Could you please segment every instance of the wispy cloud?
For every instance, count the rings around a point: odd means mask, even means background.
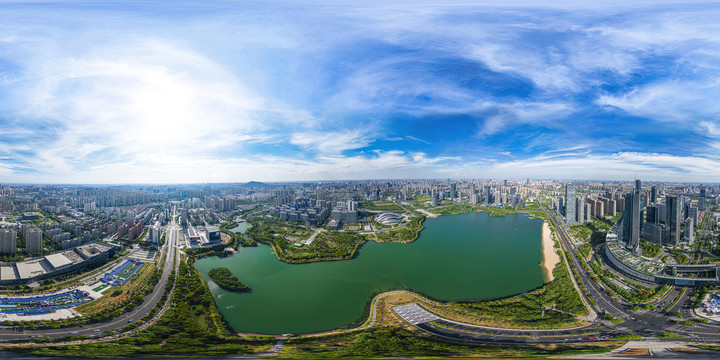
[[[228,11],[228,4],[179,2],[173,9],[129,3],[121,9],[114,3],[82,5],[74,3],[39,6],[28,4],[0,8],[0,108],[0,180],[109,182],[140,178],[144,181],[229,181],[251,178],[282,180],[284,175],[303,180],[345,177],[458,176],[500,173],[525,177],[559,175],[605,178],[622,177],[624,170],[677,179],[709,179],[716,175],[714,153],[719,139],[720,55],[720,7],[714,4],[653,6],[639,1],[594,12],[519,1],[511,5],[479,6],[467,2],[453,6],[399,2],[366,5],[309,3],[274,6],[263,4],[233,5],[237,11]]]

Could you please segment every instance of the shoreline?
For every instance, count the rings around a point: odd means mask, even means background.
[[[542,253],[543,257],[542,264],[545,270],[545,277],[546,283],[554,281],[553,270],[560,261],[560,257],[554,249],[554,242],[552,238],[552,233],[547,222],[548,221],[544,221],[542,231]]]

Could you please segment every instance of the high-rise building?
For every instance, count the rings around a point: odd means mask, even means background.
[[[642,227],[643,231],[643,239],[647,241],[660,244],[663,238],[663,225],[649,222],[645,222]]]
[[[646,208],[646,222],[647,222],[655,224],[660,224],[659,213],[657,206],[650,206]]]
[[[564,213],[566,222],[572,224],[576,222],[576,195],[575,188],[570,185],[566,185],[565,192],[565,211]]]
[[[680,229],[681,225],[681,215],[680,200],[677,196],[669,195],[666,198],[666,208],[667,220],[666,218],[667,230],[665,233],[665,242],[671,245],[677,246],[680,242],[680,237],[681,233]]]
[[[684,241],[689,244],[692,245],[694,241],[694,222],[693,218],[687,218],[685,222],[684,237]]]
[[[13,254],[17,252],[17,233],[15,229],[11,228],[5,228],[0,230],[0,253],[5,254]]]
[[[450,197],[452,198],[456,198],[457,196],[457,187],[455,183],[451,183],[450,186]]]
[[[33,226],[25,231],[26,252],[30,254],[42,252],[42,241],[43,237],[42,230],[35,226]]]
[[[188,225],[188,209],[186,208],[182,208],[181,210],[180,219],[181,225],[184,226]]]
[[[622,217],[620,229],[621,230],[620,239],[625,242],[628,249],[638,254],[639,250],[640,227],[641,223],[641,206],[640,191],[641,187],[640,180],[636,180],[636,185],[634,191],[625,195],[625,210]]]
[[[558,211],[563,214],[565,213],[564,206],[564,200],[562,197],[558,197],[557,199],[558,203]]]
[[[689,201],[686,204],[685,208],[684,217],[686,219],[693,219],[695,225],[696,224],[698,223],[698,207],[693,207]]]
[[[580,223],[584,223],[585,221],[585,214],[584,216],[585,210],[585,202],[584,198],[580,197],[579,196],[576,200],[576,221]]]
[[[659,223],[666,224],[667,224],[667,209],[666,204],[658,204],[655,206],[657,210],[657,216]]]
[[[591,222],[592,220],[592,206],[590,203],[586,203],[585,206],[585,222]]]
[[[651,195],[650,202],[653,203],[657,203],[657,186],[652,186],[651,189]]]
[[[154,225],[152,226],[150,234],[150,239],[152,243],[157,244],[159,243],[162,233],[160,221],[156,221]]]
[[[706,206],[706,190],[707,189],[704,188],[700,189],[700,196],[698,202],[698,208],[700,211],[704,211]]]
[[[490,204],[491,199],[490,198],[490,186],[485,186],[483,191],[484,201],[485,204]]]

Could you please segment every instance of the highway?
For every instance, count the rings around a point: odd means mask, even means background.
[[[696,322],[693,326],[685,326],[678,323],[673,324],[670,320],[678,321],[695,318],[688,304],[692,290],[674,286],[663,296],[651,302],[657,308],[646,311],[630,311],[631,304],[619,299],[614,299],[606,293],[604,287],[593,280],[581,264],[578,255],[578,251],[563,225],[551,214],[543,208],[548,218],[554,226],[559,240],[567,251],[571,262],[575,264],[577,275],[584,285],[590,298],[594,300],[596,305],[592,305],[592,309],[599,315],[608,313],[625,321],[618,324],[613,324],[600,318],[595,319],[590,325],[573,329],[545,330],[522,330],[493,328],[460,323],[445,319],[433,314],[416,304],[417,307],[399,306],[392,309],[406,321],[424,331],[443,338],[470,342],[485,343],[562,343],[607,341],[618,335],[638,335],[660,341],[720,342],[720,324],[713,322],[705,324]],[[657,332],[676,332],[685,338],[656,339],[653,334]],[[679,296],[680,298],[667,313],[663,311]],[[674,318],[671,314],[677,311],[682,313],[682,319]],[[592,304],[581,290],[579,294],[587,300],[587,304]]]
[[[174,210],[171,223],[167,227],[166,241],[162,248],[161,256],[165,257],[162,275],[153,290],[140,305],[128,312],[108,321],[71,327],[66,327],[57,329],[19,330],[15,327],[5,326],[0,326],[0,342],[9,342],[27,340],[38,338],[63,338],[69,336],[88,336],[92,338],[100,338],[105,336],[102,332],[112,330],[118,330],[127,325],[139,322],[160,300],[163,294],[174,264],[177,268],[176,260],[178,256],[178,244],[180,233],[180,227],[175,220],[177,215]]]

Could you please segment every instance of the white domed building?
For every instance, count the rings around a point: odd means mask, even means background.
[[[383,225],[392,225],[396,224],[405,220],[405,216],[399,214],[393,213],[383,213],[381,214],[376,216],[375,219],[377,222]]]

